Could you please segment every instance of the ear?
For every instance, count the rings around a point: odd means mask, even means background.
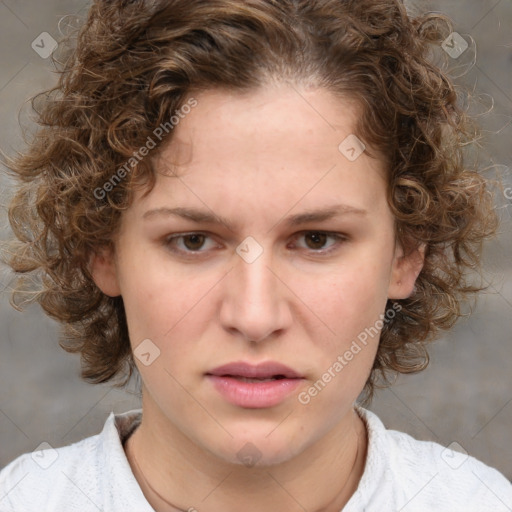
[[[112,297],[120,296],[121,293],[118,281],[117,270],[114,253],[112,249],[108,248],[102,248],[102,249],[91,254],[89,261],[89,270],[95,283],[105,295]]]
[[[400,245],[397,245],[393,262],[393,266],[391,278],[388,290],[388,299],[404,299],[409,297],[414,291],[414,286],[417,278],[423,268],[426,248],[425,244],[421,244],[419,247],[411,251],[405,255],[403,249]]]

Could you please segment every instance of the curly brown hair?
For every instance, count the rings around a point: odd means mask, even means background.
[[[493,196],[484,177],[475,169],[466,168],[464,146],[476,142],[479,129],[459,103],[460,96],[447,72],[432,61],[433,50],[453,31],[450,18],[430,12],[412,17],[400,0],[252,0],[237,3],[230,0],[120,0],[94,2],[68,53],[56,87],[36,96],[32,102],[41,126],[25,152],[5,162],[20,183],[9,207],[9,219],[16,239],[9,243],[8,262],[18,278],[10,302],[17,310],[24,304],[38,301],[47,314],[63,323],[62,348],[82,355],[82,378],[95,384],[112,380],[118,386],[125,385],[136,368],[131,352],[122,297],[108,297],[95,285],[88,268],[90,256],[103,247],[112,248],[123,210],[130,206],[136,186],[153,189],[155,174],[150,158],[140,160],[129,175],[108,187],[104,186],[168,118],[182,107],[189,92],[216,89],[251,91],[275,81],[325,88],[340,97],[356,100],[363,110],[354,133],[365,142],[369,156],[384,155],[388,170],[388,203],[395,217],[396,239],[409,251],[425,245],[425,262],[410,298],[388,302],[388,308],[399,303],[395,316],[384,324],[374,365],[364,390],[369,401],[381,375],[388,384],[391,375],[421,371],[428,363],[426,344],[461,317],[461,303],[483,288],[470,281],[474,270],[480,268],[482,241],[495,233],[498,220],[494,211]],[[173,136],[169,129],[153,154]]]

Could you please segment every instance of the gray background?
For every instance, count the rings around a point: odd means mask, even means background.
[[[512,354],[512,201],[500,193],[497,206],[503,221],[499,237],[486,248],[485,259],[486,279],[492,282],[489,290],[481,296],[474,314],[468,319],[462,319],[453,330],[431,347],[432,362],[428,369],[418,375],[400,377],[391,389],[378,392],[371,408],[378,413],[388,427],[407,432],[418,438],[432,440],[447,445],[455,441],[466,451],[499,470],[512,480],[512,445],[510,436],[512,415],[512,373],[509,368]],[[57,344],[58,326],[33,305],[24,313],[18,313],[9,306],[9,275],[7,269],[0,267],[0,468],[22,453],[34,450],[43,440],[55,447],[62,446],[99,432],[110,410],[120,412],[140,406],[133,382],[129,391],[121,391],[105,385],[92,386],[79,380],[79,358],[65,353]],[[480,106],[475,108],[488,137],[480,157],[490,176],[501,173],[506,185],[511,187],[512,95],[512,2],[508,0],[441,0],[409,3],[415,11],[440,10],[452,16],[455,28],[472,46],[452,64],[456,73],[463,76],[456,83],[471,85]],[[43,31],[59,38],[58,20],[66,15],[86,12],[87,2],[76,0],[0,0],[0,148],[9,153],[22,146],[20,123],[28,124],[28,108],[22,106],[31,95],[52,85],[57,79],[49,60],[41,58],[30,45]],[[9,188],[9,181],[0,174],[0,235],[4,240],[8,233],[5,213]],[[476,61],[471,66],[471,57],[476,55]]]

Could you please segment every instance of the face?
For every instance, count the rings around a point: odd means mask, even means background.
[[[360,111],[355,103],[334,97],[323,89],[296,90],[284,85],[242,95],[213,90],[195,96],[198,105],[175,127],[174,137],[154,160],[158,173],[154,189],[146,196],[137,191],[132,205],[124,212],[114,254],[97,255],[92,263],[94,280],[106,294],[123,296],[132,347],[143,382],[144,420],[161,431],[183,436],[193,446],[227,462],[241,463],[240,449],[257,451],[262,463],[274,464],[292,459],[344,424],[369,375],[374,360],[387,299],[409,297],[421,266],[395,246],[394,220],[386,201],[386,175],[384,162],[355,152],[339,144],[351,135]]]

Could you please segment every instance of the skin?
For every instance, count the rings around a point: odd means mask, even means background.
[[[149,487],[180,508],[212,512],[256,511],[340,511],[355,490],[364,470],[367,442],[366,429],[353,406],[367,380],[377,351],[377,335],[305,406],[298,401],[298,394],[320,379],[358,335],[384,315],[387,299],[408,298],[422,266],[423,254],[417,251],[406,256],[395,242],[394,219],[385,198],[386,180],[384,159],[371,159],[365,152],[352,163],[337,148],[352,131],[360,111],[357,103],[335,97],[322,88],[297,89],[288,85],[277,85],[243,95],[224,91],[208,91],[195,96],[199,104],[176,127],[171,142],[166,143],[154,164],[159,172],[154,189],[145,198],[140,190],[123,215],[114,253],[100,252],[90,260],[95,283],[109,296],[123,296],[132,348],[149,338],[161,353],[148,367],[135,358],[143,383],[143,421],[126,445],[129,462],[150,504],[158,511],[172,510]],[[274,360],[285,364],[305,376],[302,385],[278,406],[256,409],[231,405],[216,391],[204,374],[220,365],[239,360],[255,363]],[[199,223],[173,216],[155,215],[142,219],[147,210],[177,206],[198,207],[227,219],[234,224],[232,231],[222,224]],[[340,204],[364,210],[365,214],[347,213],[330,219],[289,227],[284,220],[290,215]],[[264,252],[249,264],[234,251],[247,236],[253,236]],[[254,467],[245,467],[236,455],[250,441],[262,456]],[[345,240],[308,237],[307,231],[339,233]],[[208,235],[204,238],[183,238],[166,245],[169,236],[192,232]],[[133,453],[144,476],[133,463]]]

